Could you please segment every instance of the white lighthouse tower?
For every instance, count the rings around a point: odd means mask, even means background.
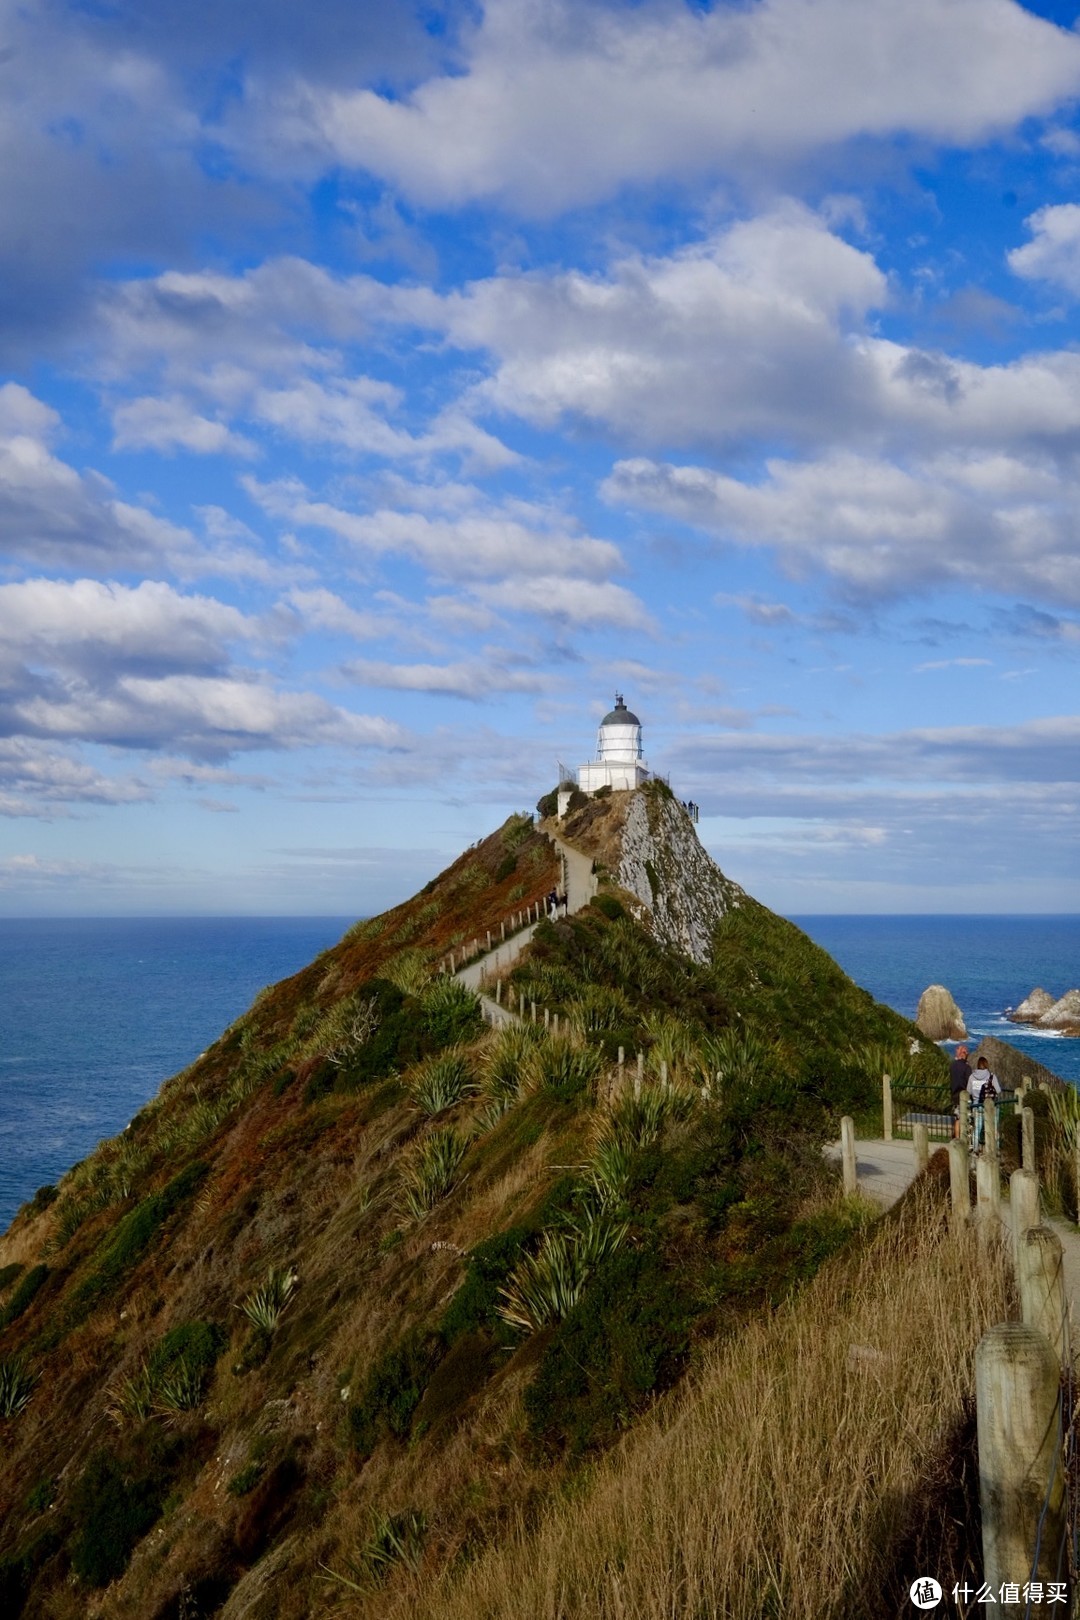
[[[643,757],[641,721],[626,706],[623,695],[616,693],[615,707],[602,719],[598,733],[596,758],[580,767],[578,773],[578,785],[583,792],[589,793],[606,786],[616,790],[630,790],[638,787],[649,778],[650,773]]]

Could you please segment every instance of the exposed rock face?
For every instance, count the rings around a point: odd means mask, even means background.
[[[745,892],[722,873],[700,843],[690,819],[677,801],[653,786],[630,793],[623,826],[617,880],[620,886],[638,898],[651,915],[651,927],[659,939],[703,963],[710,957],[713,932],[726,912],[745,898]]]
[[[1038,1020],[1055,1005],[1054,997],[1043,988],[1037,987],[1008,1015],[1013,1022],[1033,1022]]]
[[[918,1028],[932,1041],[957,1040],[964,1038],[967,1032],[962,1013],[948,989],[941,985],[930,985],[921,995],[915,1020]]]
[[[746,900],[745,892],[723,874],[704,849],[684,808],[661,782],[653,781],[636,790],[620,791],[592,800],[560,821],[545,823],[544,829],[565,855],[575,851],[614,881],[637,905],[636,909],[659,939],[702,963],[709,959],[714,929],[728,910]],[[586,892],[569,864],[566,870],[572,910],[596,892],[596,878]]]
[[[1040,1016],[1037,1021],[1039,1027],[1062,1030],[1067,1033],[1080,1034],[1080,989],[1074,989],[1069,991]]]
[[[972,1048],[970,1059],[973,1066],[978,1056],[984,1056],[1006,1090],[1017,1090],[1025,1075],[1036,1085],[1042,1085],[1055,1090],[1065,1087],[1067,1083],[1044,1065],[1037,1062],[1026,1053],[995,1037],[987,1036],[980,1040],[977,1048]]]

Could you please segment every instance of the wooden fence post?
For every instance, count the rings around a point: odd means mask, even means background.
[[[1037,1173],[1035,1153],[1035,1122],[1033,1109],[1024,1105],[1021,1110],[1021,1163],[1023,1168]]]
[[[1080,1219],[1080,1126],[1078,1126],[1075,1134],[1073,1154],[1075,1191],[1078,1219]]]
[[[926,1124],[921,1122],[914,1122],[912,1130],[912,1136],[914,1156],[917,1175],[927,1169],[929,1160],[929,1145],[928,1128]]]
[[[1030,1171],[1022,1168],[1013,1172],[1010,1178],[1010,1198],[1013,1241],[1014,1265],[1018,1276],[1020,1269],[1020,1250],[1027,1232],[1041,1224],[1038,1178]]]
[[[1018,1282],[1024,1323],[1044,1335],[1054,1351],[1060,1365],[1064,1362],[1067,1351],[1066,1332],[1066,1305],[1064,1285],[1062,1244],[1056,1233],[1047,1226],[1041,1225],[1028,1230],[1019,1251]]]
[[[883,1139],[888,1142],[893,1140],[893,1114],[891,1078],[888,1073],[883,1073],[882,1078],[883,1110]]]
[[[991,1092],[983,1101],[984,1137],[984,1151],[996,1160],[999,1156],[998,1114],[995,1100]]]
[[[545,1007],[544,1012],[544,1024],[545,1030],[550,1029],[550,1009]]]
[[[1014,1585],[1020,1595],[1029,1579],[1056,1580],[1058,1555],[1064,1532],[1064,1484],[1059,1463],[1059,1365],[1047,1338],[1024,1323],[998,1323],[985,1334],[976,1351],[977,1428],[983,1556],[982,1577],[996,1595],[1005,1583]],[[1025,1600],[996,1606],[997,1620],[1022,1620],[1027,1605]]]
[[[976,1159],[977,1216],[981,1240],[986,1241],[998,1230],[1001,1218],[1001,1190],[998,1160],[984,1155]]]
[[[641,1094],[644,1072],[644,1056],[643,1052],[639,1051],[636,1060],[636,1070],[634,1084],[634,1094],[635,1098],[639,1098]]]
[[[850,1195],[857,1191],[857,1165],[856,1160],[854,1122],[852,1116],[843,1116],[841,1123],[841,1137],[843,1184],[845,1194]]]
[[[961,1230],[970,1221],[970,1187],[969,1152],[966,1140],[952,1140],[948,1146],[952,1225],[954,1232]]]
[[[619,1095],[622,1095],[624,1083],[625,1055],[623,1046],[618,1047],[618,1087]]]

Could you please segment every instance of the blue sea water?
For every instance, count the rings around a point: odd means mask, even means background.
[[[0,920],[0,1231],[39,1185],[54,1182],[101,1139],[120,1130],[168,1076],[185,1067],[246,1009],[259,989],[296,971],[340,937],[354,918],[153,919]]]
[[[806,916],[791,919],[828,952],[849,975],[881,1001],[913,1019],[921,993],[931,983],[942,983],[952,992],[972,1036],[994,1035],[1021,1049],[1066,1080],[1080,1085],[1080,1037],[1067,1037],[1011,1024],[1004,1015],[1006,1007],[1018,1005],[1036,985],[1057,996],[1080,986],[1080,917]]]
[[[154,919],[0,920],[0,1230],[37,1186],[54,1181],[103,1137],[119,1131],[168,1076],[187,1065],[248,1006],[259,989],[301,968],[342,935],[352,918],[243,918],[239,919]],[[1031,1053],[1060,1075],[1080,1084],[1080,1040],[1034,1034],[1007,1023],[1002,1012],[1038,984],[1057,994],[1080,984],[1080,918],[826,917],[793,918],[874,996],[911,1017],[926,984],[941,981],[953,992],[974,1034],[996,1033]]]

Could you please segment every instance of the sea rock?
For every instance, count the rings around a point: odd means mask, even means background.
[[[1012,1022],[1035,1022],[1052,1009],[1055,1004],[1055,998],[1043,988],[1039,987],[1032,990],[1028,996],[1014,1009],[1008,1014]]]
[[[926,1037],[934,1042],[963,1039],[967,1032],[963,1016],[950,991],[942,985],[930,985],[920,996],[915,1022],[917,1026]]]
[[[1072,1034],[1080,1034],[1080,989],[1074,989],[1069,991],[1037,1019],[1039,1027],[1059,1030]]]

